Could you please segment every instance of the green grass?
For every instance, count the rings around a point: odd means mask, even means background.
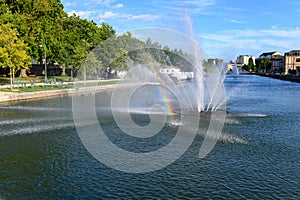
[[[17,82],[17,81],[22,82],[29,83],[34,80],[37,83],[43,83],[45,78],[44,76],[28,76],[30,77],[23,78],[19,77],[15,77],[14,81]],[[64,82],[69,81],[71,81],[71,77],[67,76],[48,76],[47,79],[50,80],[62,81],[63,80]],[[0,75],[0,84],[10,84],[10,78],[8,77],[1,77]]]
[[[63,78],[59,76],[60,80],[56,79],[56,84],[45,84],[31,86],[31,80],[26,80],[20,79],[20,80],[18,84],[14,84],[13,90],[10,90],[10,88],[1,88],[0,91],[3,92],[14,92],[16,93],[29,92],[46,91],[51,90],[70,89],[74,88],[74,85],[67,82],[63,82],[63,85],[61,81],[67,79],[61,79]],[[85,84],[83,83],[76,83],[76,87],[85,87],[100,86],[116,84],[119,81],[115,80],[107,80],[103,81],[99,80],[101,81],[89,82]],[[35,79],[35,83],[43,83],[45,79],[42,79],[42,82],[40,77],[35,77],[38,79]],[[26,87],[22,87],[22,83],[26,83]],[[9,87],[9,85],[11,83],[7,83]],[[54,80],[52,79],[47,79],[50,80]]]
[[[85,83],[79,82],[81,83],[76,83],[76,86],[79,87],[86,87],[97,86],[110,85],[115,84],[119,81],[117,80],[107,80],[103,81],[99,80],[101,81],[89,82]]]
[[[18,93],[27,92],[32,92],[43,91],[54,90],[67,89],[74,88],[74,86],[69,84],[65,84],[61,85],[62,84],[59,84],[55,85],[48,85],[42,86],[44,85],[39,85],[23,87],[15,87],[14,86],[13,91],[10,90],[10,88],[4,88],[0,89],[0,91],[4,92],[14,92]]]

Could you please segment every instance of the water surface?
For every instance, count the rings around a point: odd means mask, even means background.
[[[227,108],[229,112],[237,114],[228,117],[221,138],[211,153],[203,159],[198,159],[197,156],[203,137],[198,135],[189,150],[177,161],[165,168],[154,172],[142,174],[131,174],[117,171],[107,167],[91,156],[80,141],[73,123],[71,105],[71,97],[63,97],[51,99],[0,104],[0,197],[6,199],[38,199],[45,198],[56,199],[61,198],[100,199],[134,199],[155,199],[159,198],[168,199],[198,199],[205,198],[214,199],[218,198],[225,199],[297,199],[300,195],[300,130],[299,126],[300,116],[300,84],[288,82],[251,75],[241,75],[236,78],[228,76],[225,81],[227,92]],[[119,141],[120,131],[109,115],[98,118],[112,141],[120,142],[120,146],[139,152],[154,150],[166,144],[176,133],[176,129],[166,126],[162,134],[153,139],[151,145],[148,141]],[[107,102],[101,102],[99,107],[108,106]]]

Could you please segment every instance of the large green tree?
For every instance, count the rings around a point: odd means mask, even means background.
[[[80,19],[77,15],[73,15],[68,17],[64,20],[63,27],[65,33],[64,42],[64,48],[61,52],[64,58],[64,63],[66,63],[67,68],[74,70],[79,70],[84,61],[87,56],[95,47],[99,46],[102,41],[115,36],[115,32],[112,27],[104,23],[103,22],[99,28],[96,23],[92,21],[84,20]],[[99,69],[103,65],[97,65]]]
[[[18,37],[18,31],[15,29],[11,28],[10,24],[3,24],[5,25],[0,25],[0,67],[5,68],[9,68],[10,72],[10,78],[11,88],[12,90],[14,80],[14,76],[16,71],[22,69],[28,69],[31,61],[30,56],[28,56],[26,51],[28,48],[26,44]]]
[[[62,47],[63,36],[62,31],[62,22],[67,15],[63,10],[63,4],[58,0],[14,0],[16,1],[8,0],[0,0],[2,2],[0,5],[0,13],[1,17],[0,24],[10,23],[13,28],[17,29],[19,33],[19,37],[30,47],[29,53],[31,57],[36,60],[41,60],[43,55],[42,51],[39,47],[39,43],[45,45],[47,52],[47,57],[49,61],[55,62],[59,57],[60,50]]]

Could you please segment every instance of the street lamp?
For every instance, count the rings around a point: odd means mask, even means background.
[[[45,58],[45,63],[44,67],[45,75],[44,81],[46,84],[47,80],[47,70],[46,61],[47,63],[46,56],[46,48],[44,44],[44,50]],[[39,44],[39,47],[42,48],[43,46],[42,44]]]

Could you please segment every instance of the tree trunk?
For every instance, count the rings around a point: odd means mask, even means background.
[[[26,69],[21,69],[21,72],[19,77],[23,78],[27,78],[28,77],[26,71]]]
[[[12,79],[13,84],[15,81],[15,68],[13,68]]]
[[[84,79],[84,85],[86,85],[86,67],[84,65],[84,73],[83,71],[84,75],[83,73]]]
[[[66,74],[66,67],[64,63],[62,66],[62,75],[65,76]]]
[[[10,67],[10,86],[11,92],[13,89],[13,80],[12,73],[12,69]]]

